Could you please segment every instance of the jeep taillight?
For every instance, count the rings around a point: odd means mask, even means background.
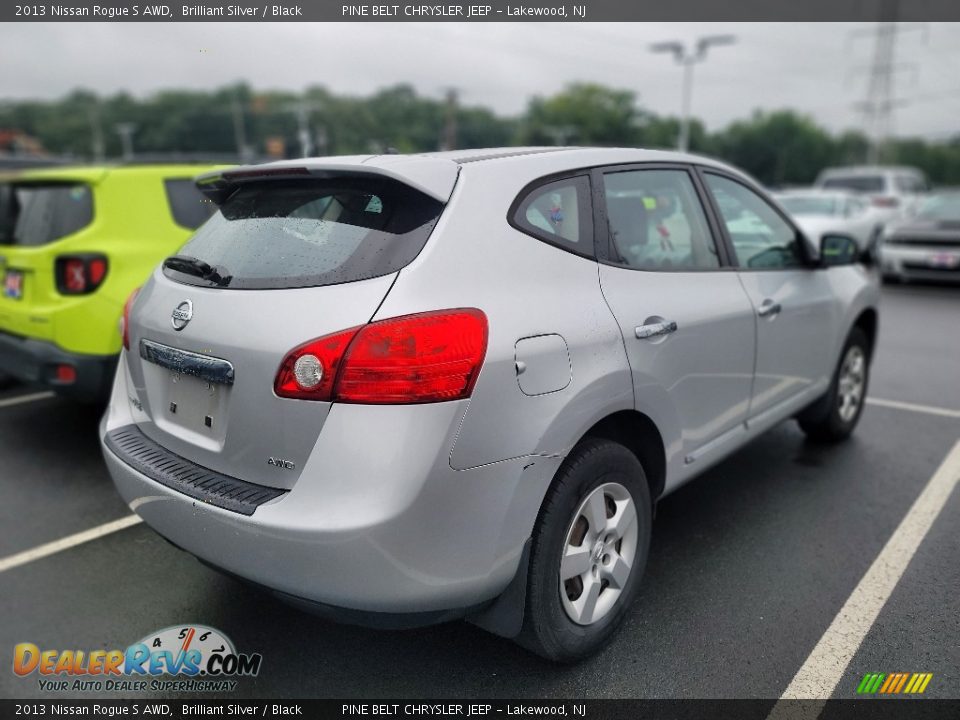
[[[121,322],[120,331],[122,336],[123,346],[126,350],[130,350],[129,329],[130,322],[129,317],[132,306],[141,288],[136,288],[130,294],[124,305]]]
[[[282,362],[275,380],[275,392],[279,397],[363,404],[399,404],[439,402],[470,397],[484,360],[487,342],[487,319],[482,311],[475,309],[457,309],[415,314],[376,322],[323,337],[304,344],[290,352]]]
[[[92,254],[61,256],[55,259],[55,279],[58,292],[64,295],[81,295],[91,293],[101,285],[107,275],[108,265],[106,256]]]

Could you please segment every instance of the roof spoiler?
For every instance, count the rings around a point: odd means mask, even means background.
[[[454,163],[442,160],[423,158],[410,158],[402,164],[390,161],[403,156],[377,156],[364,162],[335,162],[316,164],[273,163],[259,166],[255,165],[209,172],[198,176],[195,180],[198,189],[215,204],[220,205],[241,185],[254,182],[292,180],[328,179],[348,177],[359,178],[388,178],[409,186],[444,203],[448,200],[457,178],[459,167]]]

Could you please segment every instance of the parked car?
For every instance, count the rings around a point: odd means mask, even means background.
[[[877,214],[884,222],[899,219],[911,213],[925,194],[931,187],[924,173],[917,168],[894,166],[881,166],[853,166],[826,168],[818,176],[813,187],[824,190],[847,190],[861,193],[869,199]]]
[[[205,175],[197,184],[221,209],[131,297],[123,324],[124,351],[100,434],[107,466],[123,499],[157,532],[214,567],[331,617],[367,624],[410,626],[464,617],[554,660],[573,660],[594,652],[609,639],[636,597],[648,552],[654,503],[781,420],[796,417],[810,437],[837,442],[852,433],[863,407],[877,324],[877,275],[856,264],[857,246],[850,236],[825,236],[821,249],[808,244],[793,222],[754,182],[728,165],[680,153],[621,149],[511,149],[290,161]]]
[[[0,178],[0,359],[0,372],[26,382],[43,385],[82,401],[104,400],[108,395],[121,343],[116,329],[129,292],[145,280],[154,266],[181,245],[215,209],[197,190],[191,178],[216,166],[207,165],[148,165],[73,167],[29,170]]]
[[[960,281],[960,189],[932,193],[920,204],[913,216],[889,225],[882,239],[880,249],[882,271],[885,278],[892,281],[915,280]]]
[[[774,193],[774,197],[793,218],[802,230],[816,243],[824,234],[845,234],[854,238],[863,251],[875,244],[883,230],[884,217],[866,198],[856,192],[824,190],[806,188]]]

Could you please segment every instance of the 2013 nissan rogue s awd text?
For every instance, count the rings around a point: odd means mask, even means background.
[[[414,155],[359,156],[292,161],[208,173],[197,184],[220,209],[126,304],[122,356],[101,434],[107,465],[125,502],[157,532],[210,565],[342,620],[376,625],[414,626],[463,616],[552,660],[575,660],[601,648],[628,612],[648,557],[653,503],[769,428],[794,416],[810,437],[835,442],[852,433],[863,407],[877,326],[878,281],[851,237],[827,235],[816,249],[753,181],[724,164],[685,154],[627,149],[517,148]]]

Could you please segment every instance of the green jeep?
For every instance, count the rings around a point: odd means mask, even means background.
[[[191,178],[217,166],[161,164],[87,167],[63,167],[19,172],[0,176],[0,378],[7,375],[26,382],[43,385],[80,400],[95,401],[107,397],[121,344],[118,325],[126,299],[164,258],[174,253],[216,209],[196,189]]]

